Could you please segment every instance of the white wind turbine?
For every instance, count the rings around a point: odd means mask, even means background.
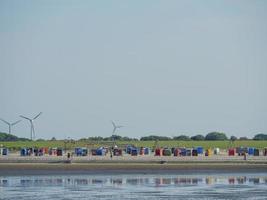
[[[13,123],[8,122],[5,120],[0,118],[1,121],[5,123],[9,126],[9,134],[11,134],[11,130],[12,126],[13,126],[20,122],[22,120],[19,120]]]
[[[125,126],[117,125],[112,121],[111,122],[113,126],[113,129],[112,134],[114,134],[115,133],[117,129],[124,127]]]
[[[24,116],[22,115],[19,116],[27,120],[29,120],[31,127],[31,140],[34,139],[35,139],[35,134],[34,123],[33,125],[34,120],[35,120],[43,113],[41,112],[33,118],[32,119]]]
[[[112,137],[113,143],[114,141],[114,134],[116,131],[116,130],[121,128],[125,126],[117,125],[112,121],[111,122],[113,126]]]

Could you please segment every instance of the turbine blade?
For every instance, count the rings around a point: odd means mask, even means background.
[[[19,120],[11,124],[12,126],[15,125],[21,121],[22,120]]]
[[[116,127],[116,125],[112,120],[111,122],[114,128]]]
[[[20,115],[20,117],[31,121],[32,119],[29,118],[22,115]]]
[[[9,125],[10,125],[10,123],[0,118],[1,121]]]
[[[33,120],[37,119],[42,113],[41,111],[38,115],[33,118]]]

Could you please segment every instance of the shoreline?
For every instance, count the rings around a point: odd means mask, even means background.
[[[239,172],[246,173],[251,172],[255,173],[259,172],[263,173],[267,173],[267,156],[248,156],[246,160],[241,156],[235,156],[231,157],[222,155],[218,156],[215,155],[206,157],[207,156],[189,157],[174,157],[168,156],[159,157],[151,155],[149,156],[129,156],[113,157],[112,159],[108,156],[104,156],[72,157],[69,161],[66,156],[59,157],[55,156],[31,157],[10,156],[4,157],[0,157],[0,176],[27,175],[42,175],[57,174],[62,175],[66,174],[70,175],[75,174],[130,174],[153,174],[157,173],[162,174],[174,173],[178,174],[207,173],[229,173],[233,172],[237,173]]]
[[[56,174],[61,175],[84,174],[136,174],[156,174],[158,173],[163,174],[167,174],[171,173],[180,174],[205,173],[232,173],[230,172],[239,173],[267,173],[267,163],[236,163],[238,162],[224,163],[213,162],[207,163],[197,163],[193,162],[181,163],[166,163],[162,164],[158,163],[143,163],[139,162],[137,163],[107,162],[96,162],[94,163],[0,163],[0,176],[8,176],[31,175],[49,175]]]

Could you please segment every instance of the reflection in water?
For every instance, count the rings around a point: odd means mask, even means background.
[[[242,184],[246,183],[247,179],[246,177],[237,177],[236,179],[238,184]]]
[[[110,179],[110,182],[114,185],[122,185],[123,181],[122,178],[115,178],[113,179],[114,178]]]
[[[211,185],[213,182],[213,178],[211,177],[207,177],[206,179],[206,183],[207,185]]]
[[[106,180],[98,179],[92,179],[92,184],[102,184],[106,183]]]
[[[235,178],[233,177],[229,177],[228,179],[228,183],[231,184],[235,184]]]
[[[251,182],[255,184],[259,184],[260,182],[260,178],[249,178],[249,182],[251,183]]]
[[[72,198],[87,199],[89,195],[91,199],[176,199],[236,199],[264,199],[267,195],[267,173],[263,174],[236,174],[204,175],[141,175],[103,175],[49,176],[12,177],[0,177],[0,199],[15,199],[20,198],[20,200],[27,199],[27,200],[36,199],[40,200],[61,199],[74,199]]]
[[[126,184],[135,185],[137,185],[141,183],[142,181],[141,180],[143,179],[132,178],[134,179],[129,178],[127,179],[126,180]],[[139,181],[140,181],[140,182],[139,183]]]
[[[8,184],[8,180],[4,179],[0,179],[0,186],[6,186]]]
[[[75,185],[86,185],[90,184],[90,180],[82,178],[82,179],[75,178],[74,181]]]
[[[157,186],[172,185],[196,185],[201,184],[212,185],[218,183],[218,177],[211,176],[205,177],[189,177],[191,178],[183,177],[166,177],[162,176],[164,177],[159,177],[155,178],[151,177],[142,177],[134,178],[130,177],[120,178],[109,177],[89,178],[76,178],[78,177],[72,178],[66,177],[58,178],[60,177],[54,178],[44,178],[40,177],[36,178],[21,178],[19,184],[22,186],[37,186],[41,185],[52,186],[78,185],[96,185],[101,184],[99,185],[110,183],[113,185],[124,185],[122,184],[131,185],[142,185],[153,184]],[[236,184],[267,184],[267,174],[266,177],[252,177],[248,178],[245,176],[235,177],[231,176],[227,177],[219,177],[220,182],[226,181],[229,185]],[[0,186],[8,186],[8,181],[5,177],[5,179],[0,179]]]

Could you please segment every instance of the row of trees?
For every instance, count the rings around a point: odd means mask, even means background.
[[[160,141],[163,140],[179,140],[186,141],[193,140],[197,141],[210,140],[228,140],[228,139],[225,133],[216,132],[213,132],[209,133],[205,136],[198,134],[200,135],[197,135],[190,137],[186,135],[182,135],[173,137],[164,137],[152,135],[152,136],[143,137],[139,140],[143,141],[158,140]]]
[[[232,136],[228,138],[225,133],[217,132],[213,132],[209,133],[205,136],[201,135],[197,135],[190,137],[186,135],[174,136],[176,137],[159,136],[153,135],[142,137],[141,136],[140,141],[169,141],[173,140],[182,141],[187,141],[192,140],[196,141],[213,140],[229,140],[234,141],[239,139],[240,140],[246,140],[249,138],[243,137],[237,138],[236,136]],[[117,135],[113,135],[109,137],[99,137],[101,136],[85,138],[80,139],[80,141],[114,141],[112,140],[119,141],[138,141],[139,139],[136,138],[124,137]],[[29,139],[24,138],[20,138],[14,135],[9,134],[0,132],[0,141],[29,141]],[[267,134],[258,134],[253,137],[253,140],[267,140]],[[57,139],[54,137],[51,139],[53,141]],[[39,139],[38,141],[44,141],[43,139]]]
[[[11,134],[3,133],[0,132],[0,141],[29,141],[29,139],[24,138],[20,138],[16,136]]]
[[[142,137],[141,136],[140,141],[157,141],[155,140],[162,141],[169,141],[173,140],[186,141],[194,140],[195,141],[201,141],[208,140],[206,141],[213,140],[233,140],[231,141],[240,140],[248,140],[248,138],[247,137],[243,137],[237,138],[236,136],[232,136],[229,138],[227,137],[225,133],[217,132],[212,132],[210,133],[209,133],[205,136],[200,134],[190,137],[186,135],[182,135],[173,137],[161,136],[153,135]],[[82,140],[101,141],[110,141],[114,140],[119,141],[138,141],[138,139],[136,138],[122,137],[118,135],[113,135],[109,137],[90,137],[87,139],[80,139]],[[253,140],[267,140],[267,134],[258,134],[253,137]]]
[[[194,136],[190,137],[186,135],[182,135],[173,137],[164,137],[152,135],[152,136],[143,137],[139,140],[143,141],[158,140],[160,141],[165,140],[178,140],[187,141],[192,140],[197,141],[201,141],[208,140],[206,141],[213,140],[230,140],[234,141],[239,139],[235,136],[231,136],[230,138],[227,137],[225,133],[217,132],[212,132],[210,133],[209,133],[205,136],[199,134]],[[253,140],[267,140],[267,134],[258,134],[253,137]],[[248,140],[248,138],[246,137],[240,137],[239,140]]]
[[[118,141],[116,140],[123,141],[138,141],[138,139],[136,138],[124,137],[117,135],[113,135],[109,137],[99,137],[101,136],[93,137],[89,137],[88,140],[95,141],[110,141],[114,140]]]

